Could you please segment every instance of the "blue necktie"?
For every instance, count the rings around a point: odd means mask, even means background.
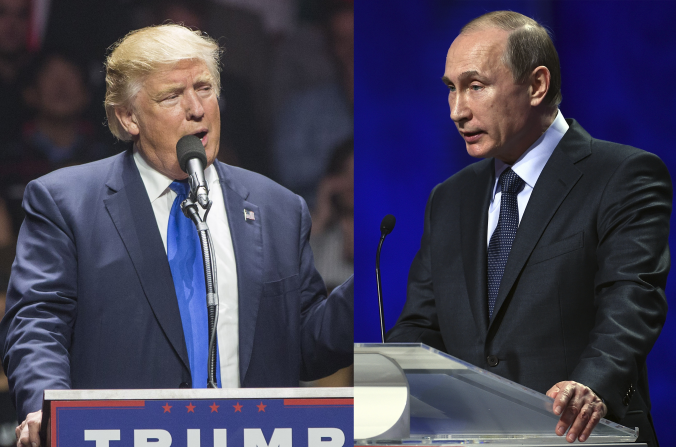
[[[517,195],[526,183],[509,167],[501,174],[499,181],[501,188],[501,203],[498,224],[490,240],[488,250],[488,317],[491,318],[494,310],[496,300],[505,268],[513,242],[515,238],[519,223],[519,217]]]
[[[194,225],[190,219],[184,216],[180,206],[181,202],[186,198],[189,192],[189,185],[187,180],[172,182],[170,187],[177,195],[172,205],[167,230],[167,254],[178,301],[181,318],[191,371],[193,388],[206,388],[208,373],[207,361],[208,357],[208,331],[206,301],[206,291],[204,277],[204,269],[199,238]],[[217,360],[217,380],[220,387],[220,366]]]

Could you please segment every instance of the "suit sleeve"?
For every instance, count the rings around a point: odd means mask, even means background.
[[[436,308],[434,293],[434,286],[432,278],[430,244],[431,238],[431,221],[433,209],[434,195],[438,185],[432,192],[428,200],[425,213],[424,230],[421,242],[421,246],[413,261],[409,272],[407,292],[407,299],[403,310],[396,324],[386,335],[386,342],[410,342],[423,343],[445,352],[445,346],[441,336]]]
[[[41,409],[44,389],[70,389],[69,349],[71,342],[72,328],[76,315],[77,273],[76,250],[72,235],[52,196],[39,179],[28,184],[25,192],[23,205],[26,216],[19,235],[16,258],[13,267],[7,295],[6,314],[0,325],[0,345],[3,355],[3,365],[9,380],[10,391],[18,412],[19,420],[24,420],[26,414]]]
[[[323,280],[315,268],[313,256],[309,241],[311,226],[310,214],[304,200],[300,198],[302,210],[302,217],[300,238],[301,308],[301,347],[302,355],[301,380],[309,381],[328,376],[353,363],[353,299],[354,293],[353,276],[327,296]]]
[[[672,203],[672,188],[669,173],[659,158],[649,153],[640,153],[625,159],[611,178],[602,196],[597,217],[598,240],[597,255],[598,270],[595,277],[595,305],[597,309],[595,324],[589,338],[589,342],[570,378],[591,387],[605,400],[611,413],[620,418],[625,415],[628,403],[648,354],[656,340],[665,321],[667,309],[665,290],[670,261],[668,241]]]

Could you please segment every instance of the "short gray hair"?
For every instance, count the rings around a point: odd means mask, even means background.
[[[119,107],[130,108],[146,77],[155,71],[171,67],[184,60],[198,60],[204,62],[212,78],[216,95],[220,96],[220,58],[222,50],[215,40],[202,33],[177,24],[167,24],[148,27],[131,32],[114,44],[106,60],[106,93],[104,102],[109,130],[122,141],[131,141],[131,136],[118,121],[114,110]]]
[[[471,21],[461,29],[461,34],[468,32],[489,28],[497,28],[510,32],[503,60],[510,69],[516,82],[525,82],[534,69],[539,66],[545,66],[549,71],[551,76],[549,89],[544,100],[549,107],[558,107],[562,100],[561,89],[561,72],[559,58],[548,30],[536,21],[519,13],[510,11],[494,11],[483,15]]]

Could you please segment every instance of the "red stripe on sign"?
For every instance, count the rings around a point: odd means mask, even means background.
[[[334,399],[284,399],[284,405],[287,406],[354,406],[354,398],[336,398]]]
[[[145,400],[92,400],[90,401],[68,401],[52,402],[52,410],[62,407],[100,407],[104,408],[117,407],[140,407],[145,406]]]
[[[137,407],[145,407],[145,400],[91,400],[89,401],[51,401],[51,411],[52,415],[51,420],[51,435],[52,445],[56,445],[58,447],[58,441],[59,437],[57,429],[58,425],[57,421],[58,415],[57,409],[62,408],[92,407],[101,409],[108,408]]]

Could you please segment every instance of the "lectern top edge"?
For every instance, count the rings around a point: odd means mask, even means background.
[[[354,398],[354,390],[350,387],[337,387],[329,388],[310,387],[306,388],[258,388],[212,389],[142,389],[120,390],[44,390],[44,401],[65,400],[155,400],[170,399],[174,400],[195,399],[250,399],[263,398],[267,399],[318,398]]]

